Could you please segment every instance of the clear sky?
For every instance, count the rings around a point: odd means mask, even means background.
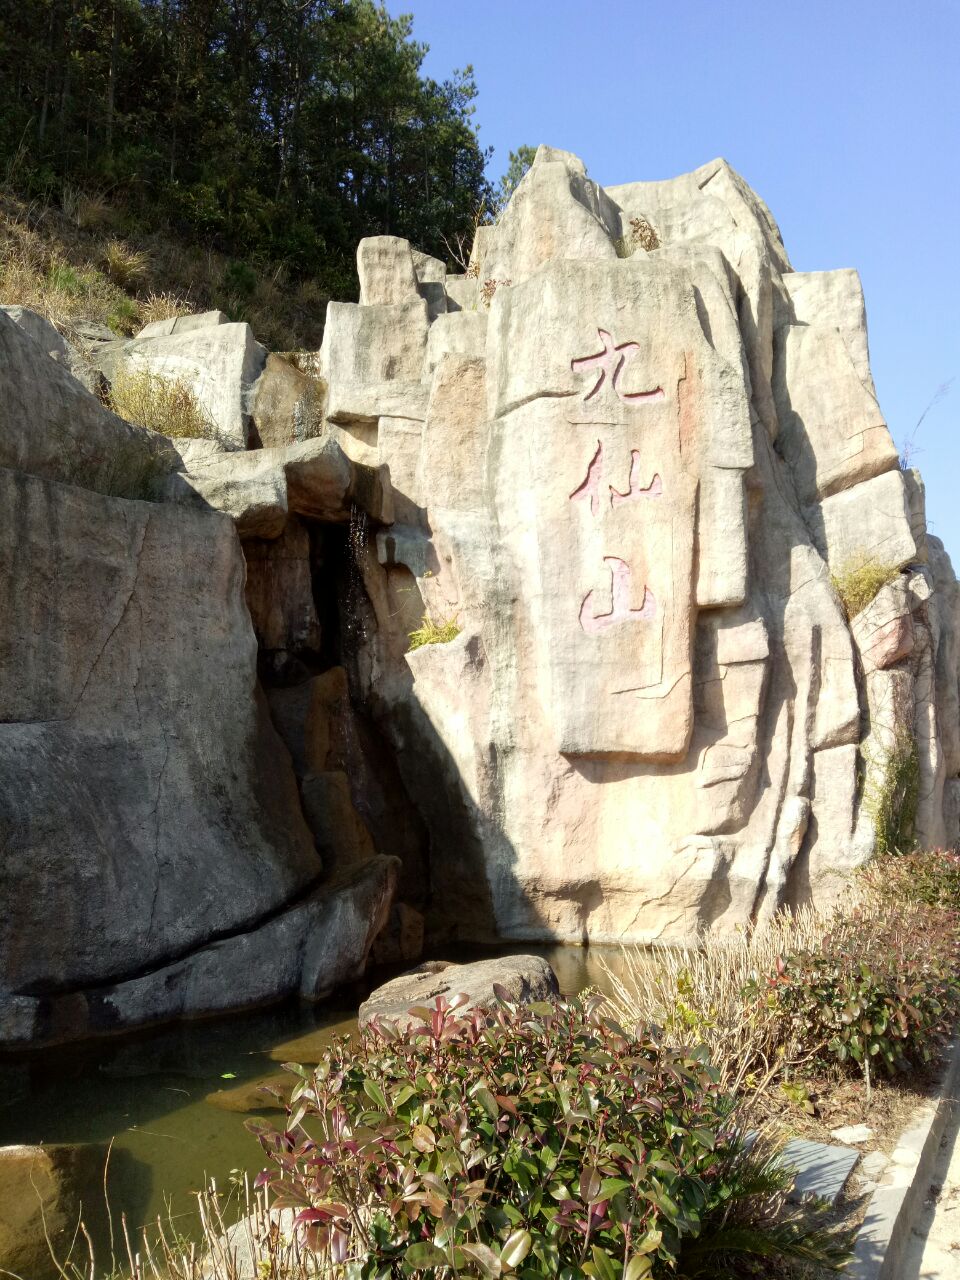
[[[795,270],[857,267],[865,290],[872,364],[882,410],[900,447],[940,387],[955,379],[915,434],[913,456],[926,481],[928,522],[960,568],[960,0],[659,0],[405,0],[387,0],[390,13],[413,13],[415,37],[431,46],[424,70],[439,80],[469,63],[476,72],[481,143],[495,148],[488,172],[497,180],[517,145],[546,143],[577,153],[600,184],[672,177],[723,155],[765,199],[777,220]]]

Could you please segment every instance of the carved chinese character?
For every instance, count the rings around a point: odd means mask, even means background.
[[[611,585],[610,610],[597,613],[596,591],[590,590],[582,602],[579,618],[580,624],[585,633],[594,635],[620,624],[650,620],[656,616],[656,599],[648,587],[644,586],[642,604],[638,607],[631,607],[632,569],[626,561],[614,556],[604,556],[604,563],[610,567],[612,580]]]
[[[609,332],[598,328],[598,333],[604,349],[598,354],[572,359],[571,368],[575,373],[585,372],[592,368],[599,368],[599,377],[592,390],[582,398],[587,402],[597,395],[609,375],[612,387],[621,401],[629,402],[662,400],[665,396],[662,387],[658,386],[651,390],[632,393],[621,391],[619,383],[625,364],[640,350],[639,343],[630,341],[617,345]]]
[[[589,500],[591,514],[597,517],[605,498],[611,507],[630,501],[660,498],[664,492],[660,474],[655,472],[647,486],[642,485],[640,454],[638,450],[631,450],[631,466],[627,492],[622,493],[611,485],[607,486],[608,494],[601,495],[601,486],[603,475],[603,444],[598,440],[598,447],[590,463],[584,480],[570,496],[570,500]]]

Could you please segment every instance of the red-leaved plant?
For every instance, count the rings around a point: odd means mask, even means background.
[[[339,1039],[314,1071],[288,1065],[299,1077],[284,1130],[250,1121],[274,1165],[260,1176],[278,1207],[292,1207],[311,1248],[345,1276],[363,1280],[425,1273],[438,1276],[598,1277],[602,1280],[635,1280],[673,1268],[683,1239],[699,1234],[704,1212],[723,1195],[716,1178],[736,1140],[731,1127],[732,1097],[721,1090],[703,1052],[668,1049],[649,1034],[632,1034],[604,1015],[600,997],[516,1007],[502,993],[496,1010],[461,1012],[466,996],[411,1011],[417,1020],[405,1031],[386,1021],[372,1023],[357,1040]]]

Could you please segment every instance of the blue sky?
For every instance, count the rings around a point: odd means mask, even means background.
[[[601,184],[671,177],[722,154],[766,200],[777,219],[795,270],[819,270],[853,266],[860,271],[866,297],[872,365],[882,409],[898,446],[903,444],[940,386],[956,378],[914,436],[914,459],[926,480],[928,522],[960,567],[960,23],[960,0],[803,0],[660,0],[609,0],[601,5],[585,0],[387,0],[390,13],[413,13],[415,37],[431,46],[424,70],[438,79],[472,63],[480,92],[476,116],[483,145],[495,147],[489,174],[498,179],[517,145],[546,143],[578,153]]]

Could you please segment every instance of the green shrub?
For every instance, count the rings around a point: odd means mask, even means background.
[[[454,618],[450,618],[443,622],[438,623],[432,620],[429,615],[425,614],[420,627],[409,634],[410,641],[408,651],[414,650],[425,645],[448,643],[456,638],[460,633],[461,629]]]
[[[775,1011],[794,1055],[805,1054],[825,1064],[857,1064],[869,1080],[873,1063],[890,1073],[931,1059],[941,1037],[949,1033],[960,1013],[960,932],[956,912],[901,901],[874,904],[872,910],[857,910],[837,922],[816,948],[779,958],[773,972],[749,985],[746,991]]]
[[[416,1019],[406,1031],[385,1020],[370,1025],[353,1046],[346,1038],[337,1041],[314,1072],[290,1065],[299,1078],[282,1133],[262,1121],[250,1121],[275,1167],[259,1177],[277,1207],[291,1207],[318,1262],[359,1280],[425,1273],[434,1276],[598,1277],[602,1280],[632,1280],[674,1272],[685,1241],[702,1235],[704,1222],[723,1216],[734,1189],[722,1176],[740,1145],[731,1125],[732,1095],[721,1089],[704,1053],[666,1049],[648,1034],[632,1035],[603,1015],[601,997],[517,1007],[502,998],[495,1012],[458,1013],[467,996],[410,1011]]]
[[[434,1008],[413,1010],[419,1019],[404,1033],[386,1021],[367,1030],[356,1048],[341,1040],[313,1073],[301,1069],[285,1134],[251,1121],[278,1170],[265,1176],[277,1204],[294,1206],[314,1248],[339,1263],[351,1258],[365,1263],[358,1276],[388,1275],[401,1262],[405,1271],[443,1268],[486,1276],[522,1267],[522,1274],[620,1276],[626,1258],[629,1280],[648,1274],[657,1260],[674,1260],[682,1236],[697,1232],[708,1201],[708,1178],[733,1105],[702,1058],[661,1048],[650,1039],[634,1039],[599,1015],[600,999],[518,1009],[503,1003],[494,1015],[456,1013],[465,996],[449,1005],[439,997]]]
[[[851,620],[872,602],[882,588],[899,576],[900,570],[897,564],[879,562],[862,553],[851,557],[841,564],[835,573],[831,574],[831,583],[844,609],[847,619]]]
[[[865,866],[860,874],[862,880],[872,894],[887,903],[908,902],[919,903],[960,913],[960,855],[956,852],[937,849],[900,855],[878,856]]]
[[[113,410],[128,421],[172,438],[211,438],[215,433],[214,425],[185,380],[167,378],[148,369],[125,368],[117,372],[111,385],[110,397]]]

